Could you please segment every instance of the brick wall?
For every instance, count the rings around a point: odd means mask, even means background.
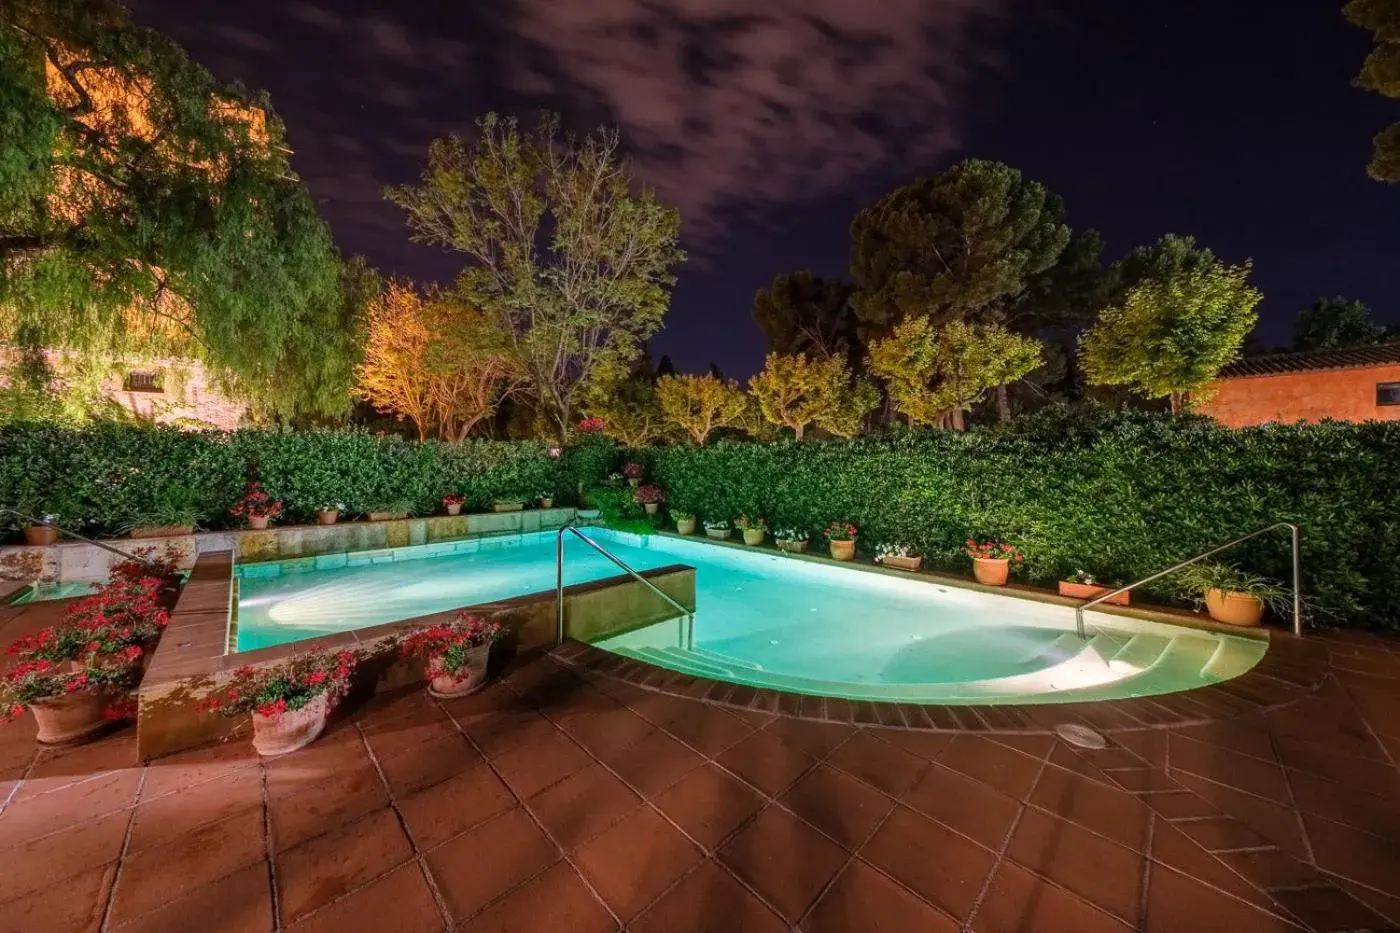
[[[1272,422],[1318,421],[1327,418],[1352,421],[1377,420],[1400,420],[1400,405],[1377,406],[1377,383],[1400,382],[1400,364],[1348,369],[1317,370],[1284,374],[1240,377],[1216,381],[1214,396],[1195,410],[1215,418],[1231,428]]]

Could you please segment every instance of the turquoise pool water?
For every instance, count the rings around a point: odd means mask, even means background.
[[[18,596],[11,600],[10,604],[18,606],[36,602],[65,599],[88,595],[94,591],[96,584],[89,582],[68,582],[66,583],[40,584],[29,588]]]
[[[1259,640],[1091,613],[1088,641],[1075,636],[1073,612],[1067,608],[791,558],[772,551],[718,547],[693,538],[641,537],[592,528],[587,533],[638,570],[682,562],[697,568],[697,612],[689,644],[679,622],[665,622],[602,641],[599,647],[687,673],[806,693],[910,702],[1055,702],[1176,692],[1235,676],[1254,666],[1268,646]],[[238,650],[246,650],[554,587],[554,533],[240,567]],[[566,541],[566,583],[616,575],[616,567],[572,536]]]

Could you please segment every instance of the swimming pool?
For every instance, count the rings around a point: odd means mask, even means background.
[[[787,557],[771,550],[719,547],[700,540],[589,529],[587,533],[637,570],[682,563],[696,567],[697,612],[689,645],[678,622],[664,622],[600,641],[597,647],[698,676],[803,693],[918,703],[1066,702],[1168,693],[1236,677],[1256,664],[1267,648],[1267,641],[1091,612],[1087,641],[1075,636],[1073,611],[1065,607]],[[237,646],[240,651],[553,588],[555,571],[555,535],[551,532],[240,567]],[[583,542],[566,538],[566,584],[616,575],[617,569]]]

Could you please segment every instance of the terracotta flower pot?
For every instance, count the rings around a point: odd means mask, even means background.
[[[36,740],[42,744],[63,744],[77,741],[99,732],[109,724],[102,713],[109,699],[105,691],[84,691],[80,690],[63,696],[34,702],[30,707],[38,725]]]
[[[855,549],[855,540],[849,540],[841,541],[837,540],[830,540],[829,545],[831,557],[837,560],[848,561],[854,559]]]
[[[712,539],[721,540],[726,540],[730,537],[731,531],[728,529],[710,529],[706,528],[706,535]]]
[[[973,570],[975,579],[980,583],[991,586],[1000,586],[1006,584],[1009,576],[1009,560],[992,558],[973,558]]]
[[[780,550],[792,553],[802,553],[807,551],[809,543],[807,540],[779,539],[774,542]]]
[[[749,546],[758,546],[763,543],[766,533],[764,529],[746,529],[742,531],[744,543]]]
[[[1250,594],[1212,589],[1205,594],[1205,601],[1210,617],[1216,621],[1239,626],[1257,626],[1261,624],[1265,607],[1262,600]]]
[[[309,745],[321,734],[325,727],[330,709],[327,694],[320,694],[298,710],[286,712],[279,716],[272,717],[253,714],[253,747],[261,757],[274,757],[287,754]]]
[[[257,530],[266,530],[269,526],[270,520],[270,516],[255,516],[249,515],[247,519],[250,529]]]
[[[894,555],[889,555],[882,558],[881,562],[887,567],[908,571],[918,571],[922,563],[922,556],[918,556],[902,557]]]
[[[540,497],[539,502],[540,509],[551,509],[553,506],[553,497]]]
[[[694,533],[696,526],[696,519],[690,518],[677,521],[677,533],[681,535],[689,535]]]
[[[30,546],[48,546],[56,543],[59,537],[59,530],[54,525],[28,525],[23,530],[26,544]]]
[[[647,515],[656,515],[659,509],[659,503],[644,503],[644,508]]]
[[[455,673],[445,673],[431,679],[428,690],[431,695],[441,698],[461,697],[478,691],[485,685],[489,668],[489,656],[491,644],[487,643],[468,652],[467,663]],[[429,666],[438,665],[438,658],[429,658]]]
[[[339,515],[339,510],[317,510],[316,515],[318,523],[322,525],[333,525],[337,523]]]
[[[1090,600],[1110,591],[1110,588],[1093,584],[1078,583],[1061,580],[1058,584],[1059,595],[1080,600]],[[1129,605],[1131,592],[1123,592],[1103,602],[1108,604],[1125,606]]]
[[[455,503],[446,505],[446,511],[449,516],[456,516],[461,513],[462,505],[461,503]]]
[[[169,526],[136,526],[129,532],[129,537],[141,539],[175,537],[193,534],[194,526],[190,525],[171,525]]]

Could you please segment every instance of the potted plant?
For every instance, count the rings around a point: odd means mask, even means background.
[[[730,524],[727,520],[721,519],[707,519],[702,523],[707,536],[713,539],[720,540],[727,540],[731,532]]]
[[[551,509],[553,506],[553,493],[549,492],[541,492],[537,494],[536,498],[541,509]]]
[[[1232,565],[1216,562],[1201,562],[1182,569],[1179,582],[1195,599],[1198,607],[1204,604],[1211,618],[1216,621],[1239,626],[1256,626],[1261,624],[1266,605],[1272,605],[1278,610],[1286,610],[1291,601],[1291,591],[1271,579],[1247,573]]]
[[[259,667],[246,665],[236,669],[224,690],[201,702],[202,709],[231,717],[251,716],[253,727],[253,746],[260,756],[273,757],[290,753],[308,745],[320,735],[334,706],[348,691],[357,658],[354,652],[346,650],[334,654],[318,653],[293,656],[277,664]]]
[[[318,506],[315,511],[316,517],[319,524],[324,525],[332,525],[336,524],[340,515],[345,509],[344,503],[337,502]]]
[[[369,521],[374,522],[406,518],[411,514],[412,505],[409,501],[400,499],[387,502],[367,512],[366,516]]]
[[[775,545],[782,551],[793,553],[806,552],[809,541],[809,536],[807,532],[793,527],[785,527],[774,530]]]
[[[895,543],[882,543],[876,547],[875,561],[885,566],[912,572],[920,569],[922,561],[922,556],[914,553],[914,548],[908,545]]]
[[[1099,583],[1092,575],[1081,570],[1076,570],[1058,582],[1058,595],[1081,600],[1090,600],[1116,589],[1116,585],[1106,586]],[[1109,604],[1127,606],[1130,602],[1131,592],[1122,592],[1104,601]]]
[[[838,521],[832,523],[825,529],[824,534],[828,542],[831,557],[837,560],[848,561],[854,559],[855,547],[855,541],[858,531],[857,526],[848,522]]]
[[[461,610],[451,623],[434,625],[416,631],[404,639],[400,650],[405,657],[427,658],[426,672],[429,682],[429,693],[436,697],[447,698],[464,696],[475,692],[484,686],[488,672],[491,645],[505,633],[500,623],[483,619]]]
[[[642,505],[649,516],[657,514],[663,495],[661,488],[654,484],[647,484],[636,487],[633,494],[634,501]]]
[[[36,737],[41,744],[67,744],[92,736],[117,718],[120,711],[113,702],[118,695],[132,687],[139,674],[139,659],[104,658],[88,655],[59,662],[41,658],[21,660],[8,670],[0,681],[0,722],[10,722],[27,710],[33,713],[38,727]],[[131,653],[139,658],[140,648],[133,645]]]
[[[1022,555],[1011,545],[1003,542],[979,542],[968,538],[963,549],[965,554],[972,559],[974,575],[977,582],[990,586],[1004,586],[1008,580],[1011,563],[1023,561]]]
[[[27,525],[23,530],[26,544],[30,546],[49,546],[57,542],[59,536],[58,517],[50,513],[45,513],[37,516],[37,523]]]
[[[645,472],[643,464],[633,461],[629,461],[623,465],[622,473],[631,487],[637,488],[640,484]]]
[[[747,546],[758,546],[763,543],[768,527],[765,517],[760,516],[751,518],[744,512],[734,522],[735,526],[741,530],[744,542]]]
[[[494,512],[509,512],[520,511],[524,510],[525,500],[522,498],[504,497],[493,499],[491,506]]]
[[[229,510],[230,515],[246,519],[249,527],[256,530],[262,530],[268,527],[271,520],[281,514],[283,503],[280,499],[274,500],[265,490],[260,482],[252,481],[247,486],[243,495]]]
[[[459,515],[463,506],[467,500],[465,495],[458,493],[452,493],[443,497],[441,502],[448,515],[453,516]]]
[[[671,519],[675,522],[678,534],[683,535],[689,535],[694,532],[696,525],[696,514],[686,511],[672,508],[669,512]]]

